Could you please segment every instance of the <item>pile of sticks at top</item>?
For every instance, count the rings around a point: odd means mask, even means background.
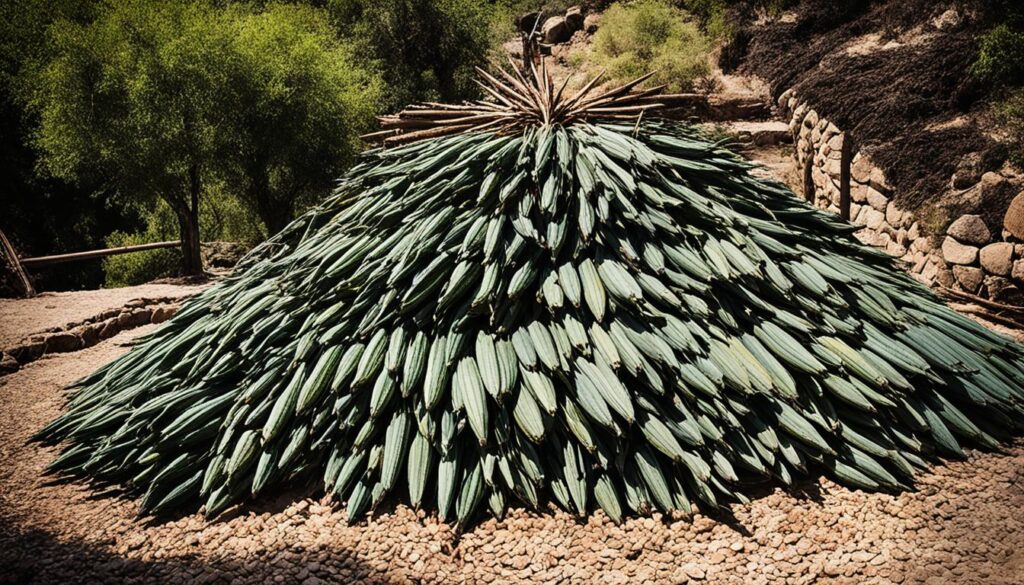
[[[599,93],[595,90],[604,73],[599,74],[569,98],[565,93],[568,77],[556,89],[544,59],[538,68],[531,62],[525,75],[511,62],[511,72],[499,68],[496,77],[477,67],[481,79],[474,80],[490,98],[457,105],[431,102],[409,106],[396,114],[378,117],[383,130],[363,135],[363,139],[388,146],[468,131],[489,130],[505,133],[530,125],[565,125],[594,118],[613,119],[636,119],[649,110],[667,107],[665,103],[696,97],[689,94],[657,96],[665,85],[642,89],[635,89],[654,74],[649,73],[625,84]]]

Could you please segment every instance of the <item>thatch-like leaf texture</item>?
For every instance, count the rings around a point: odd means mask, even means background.
[[[297,479],[316,478],[358,518],[389,495],[464,523],[486,511],[499,517],[507,507],[549,501],[580,515],[601,507],[612,517],[700,505],[706,510],[739,499],[754,481],[788,485],[796,477],[822,473],[850,487],[899,490],[937,456],[962,456],[964,445],[992,446],[1020,427],[1023,372],[1020,347],[946,308],[930,291],[894,268],[890,258],[853,240],[854,226],[804,205],[782,186],[749,175],[750,166],[686,128],[657,122],[623,125],[580,122],[507,133],[471,132],[370,152],[345,177],[334,195],[253,253],[230,278],[187,302],[173,319],[125,355],[75,385],[67,412],[40,433],[40,440],[66,445],[52,471],[122,485],[143,496],[144,512],[204,508],[209,515]]]

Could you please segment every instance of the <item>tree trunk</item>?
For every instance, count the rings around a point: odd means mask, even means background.
[[[189,201],[183,202],[174,208],[178,218],[182,247],[182,274],[190,276],[204,273],[201,255],[199,220],[199,201],[201,186],[198,167],[193,164],[189,170]]]
[[[181,242],[182,262],[182,275],[193,275],[202,274],[203,268],[201,254],[199,231],[198,212],[197,208],[179,208],[177,214]]]
[[[250,171],[250,177],[252,182],[249,187],[248,197],[254,206],[257,214],[267,231],[268,238],[275,235],[292,221],[294,214],[294,198],[290,195],[283,196],[272,192],[266,166],[262,164],[257,164]]]
[[[264,208],[275,210],[264,214],[262,219],[266,229],[268,237],[276,234],[279,232],[292,221],[294,212],[292,206],[286,202],[272,201]]]

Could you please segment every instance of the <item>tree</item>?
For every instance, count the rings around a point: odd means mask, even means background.
[[[496,41],[491,35],[491,18],[496,9],[488,3],[475,0],[327,0],[327,6],[335,24],[346,38],[356,44],[367,57],[378,61],[389,88],[388,109],[397,109],[413,101],[432,100],[458,100],[477,97],[480,93],[473,82],[475,66],[484,66]]]
[[[234,20],[231,41],[232,60],[227,65],[232,105],[231,134],[236,143],[225,162],[230,163],[225,184],[239,195],[261,219],[270,235],[277,232],[293,218],[297,206],[324,195],[359,150],[358,134],[368,130],[381,93],[381,84],[376,76],[358,65],[350,47],[339,42],[323,13],[310,7],[273,5],[262,12],[242,14]]]
[[[40,176],[36,173],[38,154],[25,139],[35,126],[33,117],[26,114],[19,99],[21,80],[31,78],[30,72],[46,48],[46,29],[59,18],[85,22],[90,20],[94,3],[77,0],[8,0],[0,3],[0,178],[0,224],[20,254],[32,256],[78,251],[102,245],[104,236],[114,230],[133,230],[138,220],[134,211],[109,200],[106,193],[85,182],[73,184],[51,176]],[[98,262],[59,264],[57,269],[33,269],[31,275],[38,291],[97,286],[104,278]]]
[[[370,115],[377,85],[371,75],[361,73],[312,8],[272,6],[263,11],[237,4],[223,8],[204,2],[126,0],[104,5],[88,25],[62,20],[50,26],[47,54],[35,71],[26,100],[29,108],[40,120],[32,141],[40,151],[43,170],[67,180],[101,180],[120,197],[136,200],[162,198],[175,213],[182,242],[183,273],[201,273],[199,203],[213,182],[235,179],[233,187],[246,193],[264,221],[279,227],[277,216],[290,217],[293,201],[281,202],[324,184],[324,172],[339,172],[356,147],[354,133]],[[312,176],[304,163],[307,157],[321,165]]]

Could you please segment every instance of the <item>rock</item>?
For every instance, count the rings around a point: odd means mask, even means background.
[[[1013,263],[1013,266],[1011,274],[1012,278],[1020,282],[1024,282],[1024,260],[1018,260]]]
[[[560,16],[556,16],[545,20],[541,28],[541,37],[544,43],[549,44],[557,44],[567,42],[571,37],[573,32],[567,24],[565,17]]]
[[[957,283],[965,290],[972,293],[977,293],[984,280],[985,275],[981,269],[971,266],[961,266],[953,266],[952,271]]]
[[[18,370],[20,366],[19,362],[11,355],[7,353],[2,353],[0,356],[0,372],[8,373],[13,372]]]
[[[982,165],[982,157],[980,153],[970,153],[961,158],[951,179],[951,187],[958,190],[965,189],[977,184],[981,179],[984,172]]]
[[[211,267],[220,268],[230,268],[236,265],[247,252],[246,247],[240,243],[232,242],[213,241],[202,243],[201,248],[204,264]]]
[[[601,19],[601,15],[596,13],[592,13],[587,15],[584,20],[583,26],[583,30],[589,34],[593,34],[599,28]]]
[[[955,8],[950,8],[938,16],[934,17],[931,21],[931,23],[936,29],[941,30],[954,29],[960,26],[963,21],[963,18],[959,11]]]
[[[850,191],[851,197],[851,201],[862,204],[867,202],[867,192],[869,186],[852,183]]]
[[[917,240],[920,236],[920,227],[919,223],[915,221],[911,224],[907,230],[907,236],[908,240]]]
[[[868,228],[874,230],[882,231],[881,229],[885,221],[885,215],[880,211],[868,207],[864,213],[863,211],[864,225]]]
[[[868,187],[866,193],[866,200],[869,205],[880,212],[885,212],[889,202],[888,197],[874,187]]]
[[[153,308],[151,319],[151,323],[161,323],[173,316],[176,311],[176,307],[166,306]]]
[[[983,245],[988,244],[991,240],[991,234],[987,226],[979,215],[968,214],[962,216],[949,225],[946,232],[948,236],[951,236],[960,242],[968,244],[979,245]]]
[[[540,16],[540,12],[534,11],[519,16],[516,20],[516,24],[519,31],[529,33],[533,31],[537,25],[537,21]]]
[[[871,172],[868,183],[874,188],[879,191],[886,194],[891,194],[893,190],[891,186],[888,182],[882,170],[876,167],[874,167]]]
[[[567,9],[565,13],[565,23],[573,33],[583,28],[584,22],[584,18],[582,8],[579,6],[572,6]]]
[[[778,121],[742,121],[731,124],[731,130],[738,135],[742,137],[749,137],[750,143],[756,146],[768,146],[775,145],[791,141],[791,136],[785,123]]]
[[[1015,239],[1024,240],[1024,190],[1013,198],[1004,216],[1003,223],[1003,229],[1009,232]]]
[[[905,227],[906,222],[910,216],[902,210],[899,206],[894,203],[890,203],[886,209],[886,220],[892,227],[897,229]]]
[[[1001,302],[1012,304],[1021,304],[1024,300],[1024,292],[1011,281],[1003,277],[997,276],[987,276],[984,281],[989,297],[994,300]]]
[[[74,334],[69,332],[63,332],[46,337],[44,353],[49,353],[66,352],[75,351],[82,348],[83,344],[81,338]]]
[[[962,244],[952,237],[947,236],[944,240],[941,248],[943,258],[948,262],[952,264],[966,265],[973,264],[977,258],[979,250],[975,247]]]
[[[1014,249],[1013,244],[1006,242],[996,242],[983,247],[980,251],[980,262],[982,267],[989,273],[1000,276],[1009,276],[1012,270]]]

